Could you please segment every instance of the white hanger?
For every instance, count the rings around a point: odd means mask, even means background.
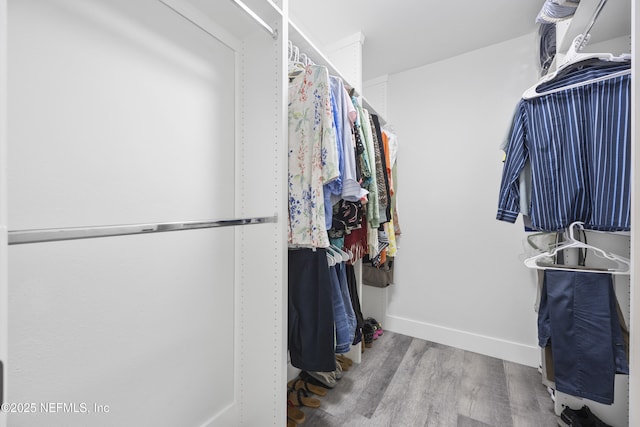
[[[351,255],[332,244],[328,249],[332,250],[332,251],[336,256],[340,258],[342,262],[345,262],[351,259]]]
[[[298,46],[293,45],[291,41],[289,41],[291,48],[288,64],[288,74],[290,78],[292,78],[300,74],[304,71],[306,65],[301,61],[301,57]]]
[[[544,83],[549,82],[558,77],[561,72],[574,65],[592,59],[597,59],[610,62],[625,62],[631,60],[631,55],[627,54],[623,54],[619,56],[615,56],[610,53],[590,53],[580,54],[575,51],[573,46],[580,43],[581,34],[575,38],[575,39],[562,65],[554,72],[546,75],[533,86],[527,89],[521,97],[525,99],[530,99],[590,84],[600,81],[602,81],[629,74],[631,73],[631,69],[624,70],[620,71],[596,78],[542,92],[537,92],[537,87]]]
[[[293,48],[293,62],[300,62],[300,54],[299,49],[298,47],[294,45]]]
[[[326,254],[329,267],[334,266],[338,263],[338,261],[334,256],[328,249],[326,252]]]
[[[545,269],[574,271],[597,272],[601,273],[606,272],[613,274],[630,274],[630,260],[622,256],[606,252],[600,248],[581,242],[574,237],[574,228],[577,227],[584,229],[583,222],[577,221],[571,224],[568,228],[568,240],[555,247],[550,251],[541,253],[526,259],[524,263],[528,268],[537,269]],[[582,248],[592,250],[596,256],[612,261],[616,264],[616,268],[602,269],[595,268],[591,269],[578,266],[568,266],[548,264],[540,264],[537,262],[541,259],[553,257],[559,252],[571,248]]]
[[[606,61],[623,61],[630,60],[630,55],[623,55],[620,57],[615,57],[609,53],[592,53],[582,54],[578,53],[586,46],[591,37],[590,32],[608,0],[600,0],[584,30],[574,38],[562,62],[556,71],[546,76],[535,85],[527,90],[523,95],[523,99],[529,99],[593,83],[626,74],[630,74],[630,70],[613,74],[598,78],[539,93],[535,89],[541,84],[552,80],[558,76],[560,72],[572,65],[582,62],[589,59],[598,59]]]

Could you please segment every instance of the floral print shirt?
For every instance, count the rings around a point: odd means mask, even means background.
[[[293,247],[329,247],[329,242],[325,221],[323,186],[339,177],[337,142],[332,112],[329,73],[326,67],[311,64],[307,66],[304,71],[293,78],[289,85],[288,128],[288,196],[289,204],[288,227],[288,244]]]

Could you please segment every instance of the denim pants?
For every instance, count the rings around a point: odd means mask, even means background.
[[[343,263],[339,263],[330,267],[330,275],[333,288],[333,306],[336,335],[336,345],[335,352],[339,354],[347,353],[350,349],[355,337],[356,319],[352,305],[347,283],[346,270],[346,265]]]
[[[538,333],[539,345],[543,348],[550,344],[552,349],[556,388],[558,391],[606,404],[613,403],[615,373],[628,374],[629,370],[627,356],[617,309],[617,304],[613,286],[613,279],[610,274],[559,270],[546,270],[538,315]]]

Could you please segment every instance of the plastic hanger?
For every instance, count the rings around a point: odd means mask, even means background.
[[[342,262],[345,262],[351,259],[351,255],[332,244],[329,248],[336,255],[340,258]]]
[[[334,266],[338,263],[338,261],[334,256],[328,249],[326,252],[326,254],[329,267]]]
[[[307,65],[301,62],[300,57],[301,57],[298,46],[291,44],[291,49],[289,57],[288,66],[288,75],[290,79],[302,73]]]
[[[631,55],[626,54],[616,57],[609,53],[589,53],[583,54],[579,53],[587,44],[591,37],[590,32],[597,20],[604,6],[608,0],[600,0],[589,22],[583,31],[574,38],[562,62],[556,71],[543,77],[537,84],[526,90],[522,97],[525,99],[530,99],[597,82],[629,74],[631,73],[631,69],[612,73],[605,76],[538,93],[536,89],[540,84],[548,82],[559,76],[565,70],[576,64],[592,59],[597,59],[612,62],[631,61]]]
[[[619,56],[615,56],[610,53],[590,53],[580,54],[575,51],[574,45],[580,44],[581,34],[575,38],[564,62],[555,72],[546,75],[533,86],[526,90],[522,96],[525,99],[530,99],[590,84],[600,81],[602,81],[629,74],[631,73],[631,69],[624,70],[612,73],[608,75],[561,87],[538,93],[537,89],[541,84],[549,82],[562,75],[564,71],[574,66],[589,60],[596,59],[609,62],[627,62],[631,60],[631,55],[627,54],[623,54]]]
[[[630,61],[631,55],[623,55],[616,57],[609,53],[589,53],[583,54],[579,53],[587,44],[591,37],[590,33],[604,7],[608,0],[600,0],[596,6],[591,17],[583,31],[574,38],[562,62],[556,71],[546,76],[534,86],[523,93],[523,99],[529,99],[556,92],[593,83],[628,74],[630,74],[630,70],[621,71],[602,77],[570,85],[562,88],[558,88],[540,93],[536,91],[537,86],[543,83],[550,81],[555,78],[566,69],[575,64],[591,59],[597,59],[607,61]]]
[[[546,269],[572,271],[597,272],[599,273],[606,272],[613,274],[630,274],[630,260],[622,256],[606,252],[600,248],[581,242],[574,237],[574,228],[579,227],[584,230],[583,222],[577,221],[571,224],[568,228],[568,240],[555,247],[549,251],[541,253],[526,259],[524,263],[528,268],[537,269]],[[553,257],[559,252],[571,248],[582,248],[592,250],[595,255],[601,258],[609,260],[616,264],[615,268],[587,268],[580,266],[575,266],[548,264],[540,264],[539,261]]]

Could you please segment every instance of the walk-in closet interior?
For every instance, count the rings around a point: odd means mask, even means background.
[[[534,376],[538,399],[548,399],[547,411],[538,420],[525,400],[520,404],[530,417],[501,423],[470,408],[451,425],[415,408],[433,403],[416,381],[429,381],[429,375],[415,375],[406,388],[392,381],[358,386],[366,400],[375,392],[411,393],[415,411],[393,420],[358,415],[350,425],[455,426],[577,425],[587,414],[615,427],[640,425],[639,243],[636,230],[640,225],[637,67],[639,8],[633,0],[500,0],[495,2],[246,0],[0,0],[0,427],[327,426],[348,389],[360,372],[381,371],[397,347],[419,339],[422,353],[445,347],[520,367]],[[457,391],[471,395],[483,393],[481,384]]]

